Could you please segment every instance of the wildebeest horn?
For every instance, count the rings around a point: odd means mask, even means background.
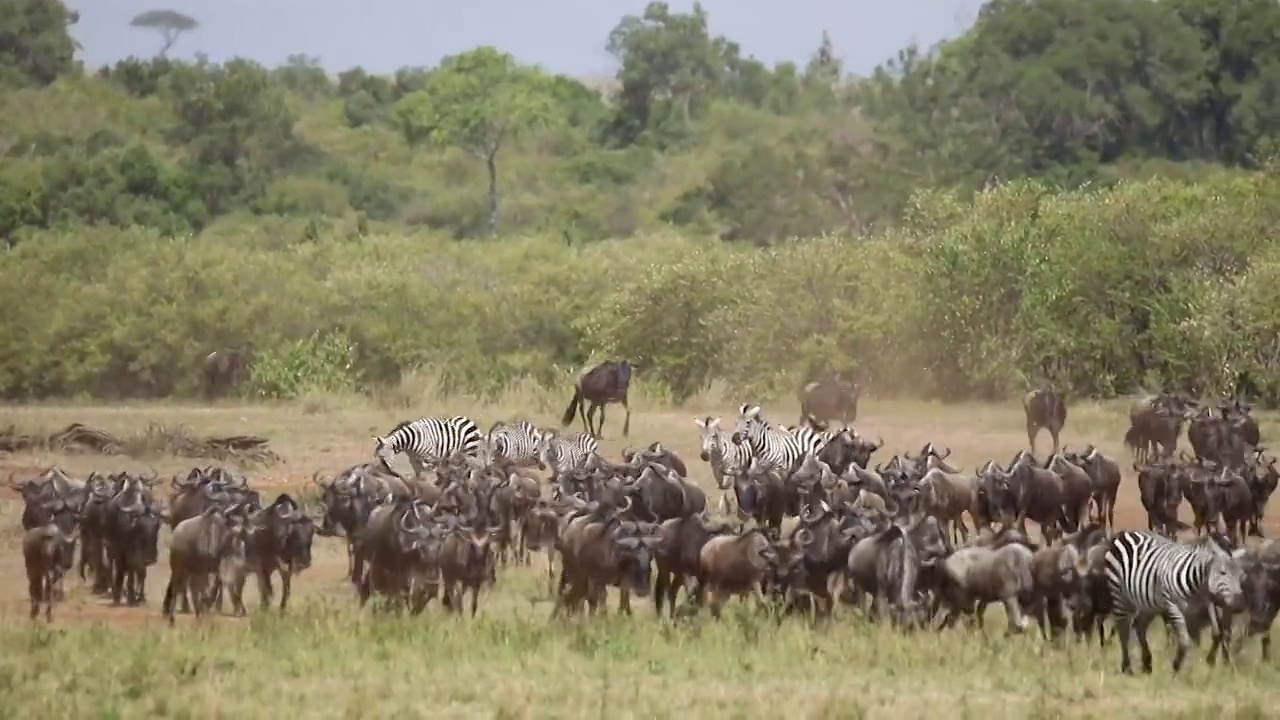
[[[947,446],[945,454],[939,455],[939,459],[944,460],[948,458],[952,453],[952,449]],[[934,449],[936,455],[936,446]]]
[[[803,546],[809,546],[815,539],[813,532],[807,528],[798,528],[792,537]]]

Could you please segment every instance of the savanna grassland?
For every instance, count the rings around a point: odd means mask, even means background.
[[[308,478],[369,459],[373,435],[421,414],[470,413],[481,425],[518,416],[554,426],[578,374],[605,357],[634,362],[632,442],[661,441],[685,456],[697,481],[710,486],[692,418],[760,402],[779,423],[797,420],[796,391],[808,380],[838,371],[864,388],[858,430],[887,441],[882,456],[941,442],[967,470],[1025,445],[1019,394],[1048,383],[1069,398],[1068,443],[1095,443],[1126,467],[1127,397],[1166,389],[1249,396],[1260,409],[1280,405],[1280,43],[1280,5],[1270,0],[992,0],[965,34],[934,48],[909,48],[864,77],[851,74],[825,36],[806,62],[761,63],[732,39],[714,34],[702,7],[681,13],[657,1],[619,23],[607,42],[619,70],[604,84],[553,74],[490,46],[384,76],[299,55],[274,69],[248,59],[188,62],[156,56],[87,69],[76,56],[77,17],[59,0],[0,0],[0,399],[0,425],[45,435],[76,421],[132,439],[157,428],[204,435],[265,435],[286,463],[249,473],[262,492],[309,493]],[[1156,675],[1121,679],[1115,648],[1046,648],[1034,635],[1005,642],[999,629],[905,636],[869,625],[847,610],[821,630],[734,610],[723,621],[659,622],[645,605],[633,616],[552,623],[543,567],[503,570],[475,620],[428,615],[399,621],[356,610],[340,542],[320,538],[291,612],[162,625],[157,605],[168,572],[163,551],[144,608],[109,608],[73,580],[51,626],[26,621],[16,496],[0,506],[0,707],[15,717],[367,717],[394,713],[456,717],[1269,716],[1280,677],[1249,649],[1237,668],[1210,670],[1199,661],[1171,679],[1158,630]],[[77,474],[127,467],[177,474],[192,464],[137,441],[130,457],[18,453],[0,458],[0,471],[23,477],[55,464]],[[216,403],[203,400],[205,357],[236,350],[247,360],[239,384]],[[194,39],[200,20],[159,13],[140,25]],[[1142,517],[1128,469],[1118,515],[1130,527]],[[604,449],[615,459],[622,448],[614,405]],[[1262,409],[1264,443],[1275,435],[1275,416]]]
[[[282,712],[313,717],[346,717],[399,712],[459,717],[669,717],[694,713],[706,717],[1069,716],[1200,717],[1209,714],[1266,717],[1280,673],[1249,647],[1236,667],[1212,669],[1197,660],[1177,679],[1170,677],[1160,629],[1153,632],[1158,667],[1153,677],[1122,678],[1115,646],[1048,647],[1034,634],[1006,641],[1000,609],[993,609],[986,633],[963,628],[911,636],[868,624],[853,610],[843,609],[831,626],[815,629],[794,620],[778,625],[746,605],[732,606],[722,620],[659,621],[647,601],[637,604],[636,615],[553,622],[542,557],[530,568],[504,568],[475,620],[447,617],[437,605],[419,618],[396,619],[359,611],[345,576],[346,555],[340,539],[316,538],[313,566],[298,579],[290,613],[254,612],[247,619],[180,617],[176,630],[165,627],[157,603],[168,574],[164,554],[149,579],[147,607],[114,608],[74,580],[51,625],[28,622],[17,540],[18,504],[11,495],[2,507],[7,548],[0,559],[1,602],[0,705],[31,717],[87,716],[264,717]],[[249,475],[267,498],[282,490],[305,495],[312,471],[330,472],[369,457],[372,433],[383,430],[402,415],[358,399],[312,400],[304,404],[195,406],[176,404],[8,406],[4,415],[22,427],[56,429],[76,420],[123,436],[155,422],[209,435],[260,434],[269,437],[286,464]],[[960,465],[968,470],[989,457],[1005,459],[1026,442],[1017,403],[1000,404],[867,400],[858,425],[896,453],[932,441],[952,447]],[[614,458],[626,444],[660,440],[691,461],[691,475],[716,498],[706,465],[697,461],[696,414],[733,415],[731,403],[713,392],[701,395],[677,410],[652,398],[636,398],[631,439],[617,437],[620,425],[606,427],[605,452]],[[424,397],[414,405],[425,411],[469,413],[483,424],[520,415],[545,425],[555,425],[565,394],[524,392],[490,405]],[[1073,446],[1091,442],[1119,458],[1128,405],[1118,401],[1073,405],[1065,437]],[[157,456],[142,460],[23,454],[3,459],[6,472],[56,464],[74,472],[118,468],[182,472],[191,462]],[[1118,513],[1120,526],[1138,526],[1143,517],[1132,475],[1126,472]],[[778,402],[775,412],[784,419],[795,413],[795,403]],[[1275,432],[1275,417],[1263,414],[1263,434]]]

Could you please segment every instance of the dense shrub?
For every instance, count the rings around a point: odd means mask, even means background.
[[[406,371],[429,368],[450,391],[494,395],[520,379],[556,386],[588,362],[612,355],[633,358],[640,376],[681,400],[718,378],[742,396],[764,398],[794,391],[802,376],[820,368],[854,368],[873,393],[996,398],[1048,379],[1073,392],[1103,396],[1172,384],[1229,391],[1242,375],[1274,398],[1280,390],[1280,182],[1274,175],[1220,173],[1194,184],[1178,181],[1121,182],[1110,188],[1057,194],[1031,182],[995,187],[966,202],[939,192],[917,195],[903,229],[862,239],[832,238],[794,241],[769,248],[667,235],[573,246],[556,236],[462,243],[430,235],[367,235],[281,225],[174,240],[146,230],[105,227],[35,235],[7,252],[0,266],[0,389],[6,397],[170,395],[197,392],[199,359],[212,348],[252,343],[260,363],[246,391],[274,397],[395,384]]]

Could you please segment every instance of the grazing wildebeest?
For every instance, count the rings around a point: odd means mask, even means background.
[[[575,416],[581,414],[586,432],[601,438],[605,419],[605,407],[611,403],[621,403],[626,412],[623,431],[623,436],[628,436],[630,413],[628,402],[628,389],[633,367],[627,360],[617,361],[609,360],[599,364],[581,377],[576,384],[573,397],[562,418],[562,426],[567,426],[572,423]],[[597,408],[600,412],[599,423],[592,427]],[[589,407],[584,407],[585,403],[590,403]]]
[[[833,375],[824,380],[808,383],[801,388],[799,395],[801,410],[800,425],[810,418],[819,422],[826,422],[839,419],[846,427],[856,420],[860,389],[856,384],[844,380],[838,375]]]
[[[1028,392],[1024,395],[1023,402],[1027,434],[1032,453],[1035,454],[1035,440],[1041,428],[1048,430],[1052,438],[1054,455],[1059,451],[1059,437],[1067,417],[1067,410],[1062,396],[1050,387],[1045,386]]]
[[[238,385],[244,365],[244,352],[236,349],[221,349],[209,353],[204,360],[204,380],[206,397],[212,400]]]

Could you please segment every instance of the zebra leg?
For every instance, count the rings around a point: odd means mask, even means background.
[[[1188,630],[1186,619],[1181,609],[1173,602],[1168,602],[1164,615],[1170,631],[1175,637],[1177,645],[1175,656],[1172,663],[1172,669],[1174,673],[1179,672],[1189,651],[1194,644]],[[1216,643],[1217,630],[1215,626],[1214,633]],[[1210,611],[1211,620],[1214,614]],[[1146,672],[1150,672],[1149,668]]]

